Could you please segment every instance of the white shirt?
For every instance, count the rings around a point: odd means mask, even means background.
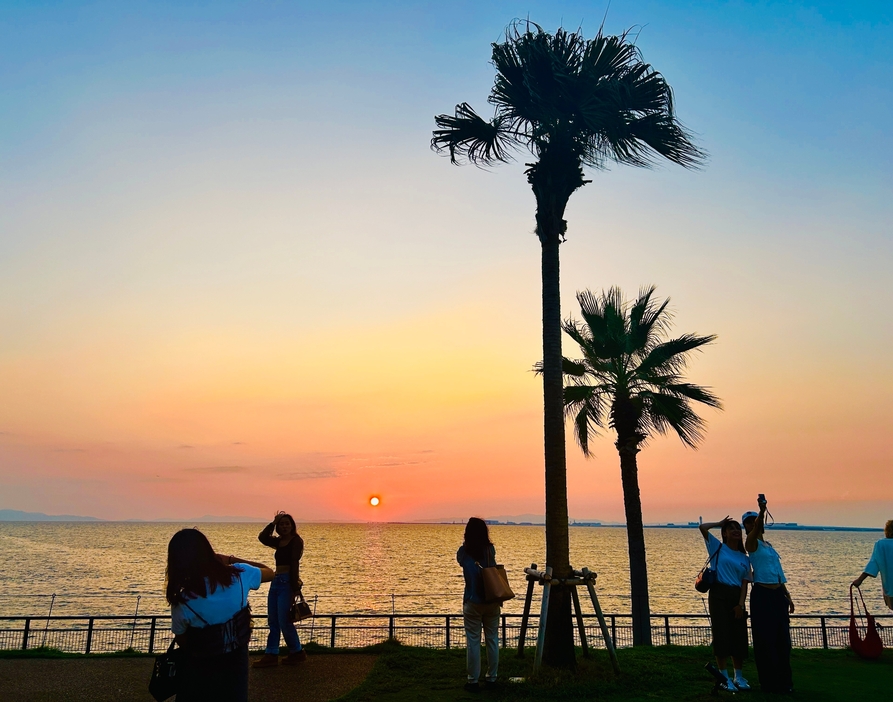
[[[754,582],[768,584],[782,584],[787,582],[781,565],[780,558],[774,548],[768,543],[762,540],[758,540],[757,550],[749,554],[752,568]]]
[[[247,604],[248,591],[259,589],[261,582],[261,571],[256,567],[241,563],[234,565],[238,575],[231,585],[223,587],[218,586],[214,592],[206,596],[188,600],[188,607],[180,604],[174,604],[171,609],[172,621],[171,629],[174,634],[183,634],[188,627],[202,628],[207,625],[221,624],[228,621]],[[200,615],[204,622],[196,615]]]
[[[711,557],[710,566],[717,570],[717,581],[726,585],[740,587],[744,581],[751,581],[751,567],[747,554],[728,547],[723,548],[723,543],[711,533],[707,532],[705,542],[708,553]]]
[[[871,558],[865,567],[864,572],[872,576],[877,576],[879,572],[881,575],[883,591],[888,596],[893,597],[893,538],[884,538],[877,541],[874,546]]]

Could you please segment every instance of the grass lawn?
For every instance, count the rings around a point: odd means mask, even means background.
[[[591,660],[579,656],[577,673],[544,672],[537,678],[521,684],[503,683],[500,689],[467,694],[463,689],[465,678],[465,649],[439,650],[415,648],[389,643],[372,648],[381,655],[371,673],[361,686],[342,698],[342,702],[485,699],[502,700],[603,700],[607,701],[660,700],[714,700],[710,693],[714,681],[702,667],[713,658],[709,648],[679,647],[655,647],[647,649],[622,649],[618,653],[623,674],[615,679],[606,651],[595,651]],[[792,657],[795,691],[793,696],[762,695],[758,690],[756,670],[752,661],[745,665],[745,676],[753,683],[754,691],[736,694],[720,693],[721,698],[742,700],[773,699],[796,699],[814,701],[887,699],[893,679],[893,656],[889,651],[877,662],[863,661],[848,650],[795,650]],[[500,679],[529,676],[532,665],[532,650],[523,661],[511,650],[503,650],[500,662]]]

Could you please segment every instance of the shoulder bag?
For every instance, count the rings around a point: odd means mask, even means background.
[[[850,646],[857,655],[865,659],[872,660],[879,658],[883,650],[883,643],[880,637],[874,617],[867,610],[860,588],[856,588],[861,602],[861,609],[858,602],[854,599],[853,588],[851,584],[850,589],[851,611],[849,629]],[[857,618],[861,620],[864,615],[865,623],[857,622]],[[864,637],[860,631],[864,628],[865,632]]]
[[[198,658],[206,658],[226,654],[249,644],[251,636],[252,623],[250,606],[246,605],[236,612],[231,619],[224,623],[213,625],[208,625],[207,621],[184,602],[185,606],[207,626],[203,627],[188,627],[186,632],[179,637],[181,645],[188,655]],[[244,598],[244,590],[239,576],[241,595],[240,603]]]
[[[186,652],[181,648],[176,648],[176,642],[172,641],[166,652],[160,655],[156,656],[152,673],[149,684],[149,692],[157,702],[162,702],[178,693],[178,673],[182,675],[186,662]]]
[[[484,586],[485,600],[488,603],[500,603],[514,598],[515,594],[510,587],[505,569],[503,565],[497,565],[482,567],[476,562],[481,571]],[[488,563],[489,565],[490,554],[488,553]]]
[[[718,554],[722,548],[723,544],[721,543],[713,554],[708,556],[707,560],[696,578],[695,588],[698,592],[707,593],[717,581],[718,576],[717,572]],[[713,562],[711,568],[711,560]]]

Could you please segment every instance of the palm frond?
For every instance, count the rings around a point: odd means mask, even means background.
[[[689,383],[670,383],[662,386],[663,390],[667,393],[686,398],[706,405],[718,409],[722,409],[722,404],[718,397],[710,390],[705,387]]]
[[[662,373],[679,371],[685,367],[687,362],[687,354],[715,341],[716,335],[700,336],[693,334],[686,334],[678,338],[654,346],[641,362],[636,370],[637,374],[648,374],[654,372]]]
[[[512,146],[518,144],[518,138],[506,124],[505,119],[498,114],[489,122],[480,117],[466,102],[456,106],[454,115],[443,114],[435,117],[435,122],[438,127],[433,133],[431,148],[439,153],[448,151],[452,163],[457,164],[461,157],[472,163],[483,165],[492,165],[498,162],[507,162],[511,159],[509,151]]]
[[[640,395],[647,406],[642,415],[642,424],[646,434],[656,431],[661,434],[665,434],[672,429],[686,445],[694,449],[703,439],[703,434],[705,423],[691,408],[687,400],[670,394],[645,392]]]
[[[586,457],[590,456],[589,445],[590,438],[599,435],[599,428],[603,426],[605,405],[602,388],[580,384],[567,386],[564,391],[565,414],[573,417],[575,439]]]

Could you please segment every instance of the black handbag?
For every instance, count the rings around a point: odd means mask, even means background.
[[[305,600],[302,592],[299,590],[289,612],[291,622],[297,622],[312,617],[313,614],[309,605]]]
[[[696,578],[695,588],[698,592],[707,593],[717,581],[718,577],[717,570],[718,554],[722,547],[722,543],[713,554],[710,555]],[[713,567],[711,567],[711,560],[713,560]]]
[[[186,652],[180,648],[176,648],[173,640],[166,652],[156,657],[148,689],[153,698],[158,702],[162,702],[177,694],[179,681],[182,677],[186,663]]]

